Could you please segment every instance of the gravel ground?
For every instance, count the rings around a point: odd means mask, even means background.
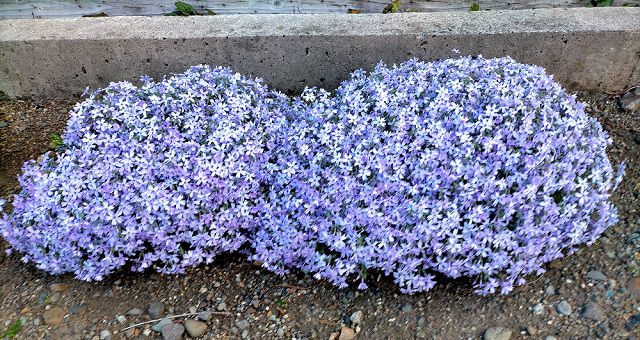
[[[18,255],[0,255],[0,339],[6,329],[20,339],[92,339],[155,338],[196,335],[209,339],[269,338],[324,339],[457,339],[461,338],[510,339],[635,339],[640,337],[640,172],[640,113],[622,112],[617,108],[617,97],[600,94],[580,94],[581,98],[589,103],[589,111],[602,122],[615,141],[609,153],[615,164],[624,159],[628,165],[624,181],[613,197],[620,212],[621,222],[609,229],[599,241],[573,255],[549,264],[547,274],[529,277],[526,285],[517,288],[509,296],[474,296],[468,281],[452,280],[440,283],[431,292],[411,296],[400,294],[390,279],[382,278],[367,291],[341,290],[300,273],[279,277],[235,256],[220,258],[214,265],[198,267],[181,276],[119,273],[99,283],[80,282],[69,276],[54,277],[21,262]],[[46,150],[50,134],[61,131],[72,100],[0,101],[0,197],[18,191],[16,176],[22,163]],[[193,315],[163,321],[159,326],[154,322],[127,329],[130,325],[185,312]],[[13,327],[19,319],[22,324],[21,330]],[[7,247],[0,239],[0,249]]]

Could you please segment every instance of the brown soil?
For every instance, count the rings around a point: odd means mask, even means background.
[[[528,277],[528,283],[506,296],[479,297],[473,294],[467,281],[457,280],[439,283],[431,292],[411,296],[401,294],[389,279],[382,279],[367,291],[341,290],[300,273],[279,277],[242,260],[240,256],[220,258],[214,265],[198,267],[181,276],[120,273],[98,283],[80,282],[69,276],[54,277],[21,262],[19,255],[0,255],[0,334],[22,316],[26,322],[17,334],[18,339],[66,339],[97,338],[107,329],[112,339],[128,337],[160,337],[159,333],[150,332],[150,323],[125,332],[124,327],[150,319],[146,309],[151,302],[163,302],[166,308],[162,316],[206,310],[227,310],[229,315],[213,315],[204,338],[226,339],[241,338],[246,325],[239,320],[249,321],[244,336],[255,339],[283,337],[325,339],[345,325],[357,329],[357,339],[398,339],[431,338],[438,339],[479,338],[488,327],[501,326],[513,331],[511,338],[544,338],[552,335],[560,339],[585,338],[631,339],[640,335],[640,292],[634,294],[631,279],[640,275],[640,114],[619,111],[615,96],[582,94],[581,98],[590,103],[589,110],[609,132],[615,143],[608,152],[615,165],[624,159],[628,165],[625,178],[613,198],[620,212],[621,221],[594,244],[564,259],[552,262],[546,274]],[[61,131],[73,100],[25,101],[0,101],[0,126],[6,123],[0,130],[0,197],[19,191],[16,176],[22,163],[46,151],[51,133]],[[584,305],[590,301],[597,303],[604,315],[604,321],[592,321],[582,315]],[[66,316],[59,325],[52,326],[42,323],[43,313],[61,307]],[[555,307],[563,299],[574,309],[569,316],[560,316]],[[356,311],[363,311],[362,323],[357,327],[349,322],[349,316]],[[607,277],[600,281],[589,280],[587,272],[599,270]],[[141,316],[126,315],[133,308],[144,310]],[[542,309],[534,313],[532,307],[541,303]],[[64,283],[67,287],[52,286],[53,283]],[[126,320],[117,321],[117,316],[125,316]],[[0,249],[7,246],[0,240]],[[181,324],[185,318],[176,318]]]

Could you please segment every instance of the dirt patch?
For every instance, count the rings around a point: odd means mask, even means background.
[[[596,337],[620,339],[640,336],[640,293],[632,279],[640,275],[640,114],[619,111],[616,97],[598,94],[580,94],[581,98],[589,103],[588,111],[601,122],[615,142],[608,151],[613,163],[627,162],[626,176],[613,198],[620,212],[621,222],[609,229],[593,246],[583,248],[576,254],[549,264],[547,274],[529,277],[526,285],[517,288],[508,296],[477,297],[466,280],[441,281],[431,292],[411,296],[401,294],[391,280],[383,278],[363,293],[350,289],[341,290],[300,273],[280,277],[244,261],[240,256],[222,257],[213,265],[194,268],[184,275],[168,276],[151,273],[119,273],[100,283],[84,283],[67,276],[54,277],[20,261],[19,255],[0,255],[0,334],[20,318],[25,322],[17,337],[21,339],[45,338],[53,339],[161,337],[150,329],[153,323],[122,331],[129,325],[150,319],[148,308],[151,303],[161,303],[160,316],[210,310],[230,313],[210,316],[204,338],[327,338],[345,325],[357,330],[357,339],[478,338],[490,327],[503,327],[512,331],[512,338],[542,338],[553,335],[559,339]],[[47,149],[51,132],[61,132],[73,100],[27,101],[0,101],[0,122],[7,122],[0,130],[0,195],[6,196],[19,190],[15,177],[24,161],[36,157]],[[64,317],[58,325],[46,325],[42,317],[47,310],[64,310]],[[358,325],[349,318],[358,310],[362,312]],[[177,318],[174,322],[183,323],[185,318]]]

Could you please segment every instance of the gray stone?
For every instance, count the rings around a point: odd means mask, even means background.
[[[602,281],[606,280],[606,277],[604,273],[600,271],[596,270],[592,270],[587,274],[588,278],[594,281]]]
[[[640,111],[640,87],[636,87],[630,90],[623,95],[620,99],[619,103],[621,108],[627,111]]]
[[[401,311],[405,313],[407,313],[411,311],[412,309],[412,305],[408,303],[404,303],[401,308]]]
[[[556,305],[556,309],[559,314],[565,316],[567,316],[571,314],[572,312],[572,307],[566,300],[562,300]]]
[[[172,320],[166,318],[161,320],[150,328],[156,332],[161,332],[163,327],[168,324],[172,323]]]
[[[512,331],[508,329],[501,327],[492,327],[488,329],[484,332],[483,339],[485,340],[509,340],[512,334]]]
[[[625,329],[628,331],[633,331],[636,326],[640,325],[640,314],[636,314],[629,317],[628,321],[625,325]]]
[[[197,316],[197,318],[203,321],[208,321],[211,319],[212,313],[213,312],[207,311],[202,311],[204,312],[200,312]]]
[[[216,308],[219,311],[225,311],[227,310],[227,306],[225,302],[222,302],[218,304]]]
[[[133,316],[137,316],[142,315],[143,311],[139,308],[135,307],[131,309],[127,312],[127,315]]]
[[[608,7],[595,10],[581,8],[504,11],[453,11],[433,13],[399,13],[392,15],[372,15],[327,14],[284,16],[280,15],[203,16],[184,18],[158,16],[152,17],[113,17],[84,20],[76,18],[0,21],[0,90],[10,97],[23,96],[66,96],[83,92],[86,86],[93,88],[103,87],[112,81],[135,80],[143,73],[157,79],[172,72],[183,72],[187,67],[204,62],[214,65],[226,65],[243,74],[262,78],[273,88],[297,94],[306,86],[320,86],[329,90],[335,89],[356,68],[370,69],[381,60],[389,63],[400,62],[412,57],[428,60],[450,57],[452,48],[460,49],[462,55],[510,56],[519,61],[543,66],[561,83],[573,89],[608,91],[620,91],[640,82],[636,54],[640,47],[640,11],[636,8]],[[119,54],[113,51],[128,51]]]
[[[80,304],[73,304],[70,308],[69,310],[70,314],[79,314],[85,310],[85,306]]]
[[[41,325],[41,320],[40,318],[36,318],[36,320],[35,318],[33,322],[34,326],[36,326],[37,327]]]
[[[359,310],[351,314],[350,319],[353,325],[357,325],[361,324],[363,316],[363,311],[361,310]]]
[[[238,329],[242,331],[243,330],[247,329],[249,326],[249,321],[244,319],[236,322],[236,327],[237,325]]]
[[[251,307],[252,306],[257,309],[259,307],[260,303],[261,302],[257,299],[252,299],[251,303]]]
[[[126,322],[127,320],[125,316],[121,315],[117,315],[116,318],[117,322],[121,324]]]
[[[49,303],[54,304],[61,300],[61,293],[57,292],[53,292],[49,297]]]
[[[545,294],[551,296],[556,294],[555,287],[551,285],[545,288]]]
[[[600,306],[597,304],[593,302],[588,302],[584,307],[582,315],[583,318],[595,321],[602,321],[605,319],[605,315]]]
[[[545,340],[559,340],[554,336],[547,336],[546,335]]]
[[[207,330],[207,324],[203,322],[195,320],[189,319],[187,321],[186,319],[184,326],[189,336],[194,337],[199,337],[203,335],[204,335]]]
[[[532,309],[532,313],[535,315],[539,315],[543,313],[544,309],[544,307],[542,303],[537,303]]]
[[[148,310],[147,310],[149,315],[152,319],[156,319],[162,317],[165,309],[165,305],[161,302],[154,302],[149,305]]]
[[[173,323],[172,323],[165,325],[162,329],[162,334],[163,340],[181,340],[185,331],[185,327],[179,324]]]
[[[100,332],[100,339],[103,340],[111,339],[111,332],[108,330],[104,330]]]

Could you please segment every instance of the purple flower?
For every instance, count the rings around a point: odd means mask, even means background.
[[[358,70],[332,94],[320,89],[306,89],[301,96],[292,99],[227,69],[199,66],[157,82],[145,76],[140,87],[123,81],[94,92],[73,109],[59,151],[26,163],[19,178],[23,190],[13,199],[13,211],[0,218],[0,233],[26,260],[54,274],[71,273],[84,280],[99,280],[122,267],[137,271],[152,268],[163,273],[181,273],[191,266],[212,262],[219,253],[241,251],[279,275],[296,268],[341,287],[358,281],[358,289],[366,289],[374,276],[390,275],[404,293],[417,293],[433,288],[437,273],[451,278],[472,277],[479,294],[508,293],[530,273],[544,273],[543,264],[573,252],[580,244],[592,244],[618,217],[609,196],[622,178],[624,165],[615,172],[605,152],[611,141],[598,122],[584,113],[584,107],[539,67],[520,64],[509,58],[491,59],[464,57],[427,63],[413,60],[391,67],[380,64],[370,73]]]

